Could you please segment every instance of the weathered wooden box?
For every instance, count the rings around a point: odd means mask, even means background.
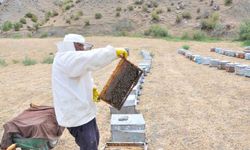
[[[148,147],[146,142],[110,142],[106,143],[106,144],[103,150],[147,150],[147,146]]]

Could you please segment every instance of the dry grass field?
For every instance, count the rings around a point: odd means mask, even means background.
[[[144,116],[146,123],[146,135],[150,150],[217,150],[250,150],[250,79],[232,74],[202,65],[196,64],[177,54],[176,50],[185,44],[191,46],[191,51],[204,56],[210,56],[235,62],[239,62],[250,65],[250,61],[233,58],[209,52],[210,47],[220,47],[241,50],[239,43],[220,42],[214,43],[190,42],[173,42],[162,40],[119,37],[87,37],[87,41],[91,42],[97,47],[101,47],[110,44],[116,47],[131,47],[131,54],[129,59],[137,65],[142,59],[139,53],[141,49],[146,49],[154,54],[153,63],[153,67],[150,74],[146,77],[140,102],[137,108]],[[62,39],[0,39],[0,57],[6,60],[8,66],[0,68],[0,134],[3,130],[2,125],[11,118],[19,113],[24,109],[28,107],[31,102],[40,105],[52,105],[51,82],[51,65],[38,63],[32,66],[25,66],[21,63],[25,56],[32,58],[40,62],[51,53],[56,53],[55,43]],[[104,146],[105,142],[110,141],[110,118],[109,107],[104,101],[97,104],[99,109],[97,118],[101,136],[100,149]],[[118,61],[115,62],[100,70],[93,73],[96,84],[100,90],[108,79]],[[58,145],[54,150],[75,150],[79,149],[66,129]],[[13,65],[13,60],[18,60],[21,62]]]

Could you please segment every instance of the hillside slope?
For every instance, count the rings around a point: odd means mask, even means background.
[[[226,36],[235,35],[240,23],[244,20],[250,19],[250,17],[247,12],[250,12],[250,0],[233,0],[232,4],[226,7],[223,0],[183,0],[179,1],[171,0],[109,0],[102,1],[100,0],[51,0],[5,0],[0,6],[0,24],[2,24],[6,21],[17,22],[29,12],[37,16],[39,20],[35,23],[26,18],[28,23],[21,28],[21,32],[26,34],[31,31],[33,34],[40,33],[47,33],[50,35],[60,36],[68,32],[78,32],[84,34],[97,35],[110,34],[114,35],[128,33],[140,33],[149,28],[153,24],[159,24],[169,29],[172,34],[177,35],[182,35],[184,31],[191,32],[195,29],[199,30],[201,27],[201,21],[212,15],[215,11],[219,14],[218,29],[213,32],[217,35],[220,32],[219,36]],[[95,18],[96,13],[100,13],[102,17],[98,19]],[[32,30],[37,23],[39,27],[38,33],[36,29]],[[182,18],[177,24],[177,21],[178,15]],[[51,15],[51,12],[57,12],[55,16]],[[29,32],[25,31],[29,28]],[[2,33],[4,36],[6,33]]]

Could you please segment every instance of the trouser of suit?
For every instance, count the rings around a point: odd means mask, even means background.
[[[97,125],[95,117],[94,119],[87,123],[83,125],[76,127],[72,127],[68,128],[69,131],[73,137],[74,137],[77,144],[80,148],[80,150],[98,150],[99,140],[99,131]]]

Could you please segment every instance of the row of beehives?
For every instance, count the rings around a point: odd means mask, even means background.
[[[220,70],[226,70],[227,72],[234,73],[237,75],[243,76],[250,77],[250,66],[237,63],[232,63],[228,61],[222,61],[218,59],[214,59],[210,57],[203,57],[199,55],[192,54],[190,51],[183,49],[179,49],[178,52],[179,54],[183,55],[187,58],[197,63],[198,64],[209,65],[209,67],[216,67]]]
[[[245,52],[240,52],[236,51],[228,50],[220,48],[211,48],[210,51],[212,52],[216,52],[216,53],[232,57],[235,57],[243,59],[250,60],[250,52],[249,50],[243,51]]]
[[[149,73],[151,68],[152,62],[152,58],[149,52],[145,51],[141,51],[141,55],[143,56],[143,61],[137,66],[144,71],[143,75],[142,75],[137,84],[133,89],[128,97],[125,102],[123,106],[119,112],[116,108],[110,107],[111,119],[111,142],[115,142],[120,143],[125,142],[142,143],[146,143],[145,128],[145,121],[142,114],[141,114],[137,111],[136,107],[139,103],[139,97],[141,94],[142,84],[143,86],[145,76]]]

